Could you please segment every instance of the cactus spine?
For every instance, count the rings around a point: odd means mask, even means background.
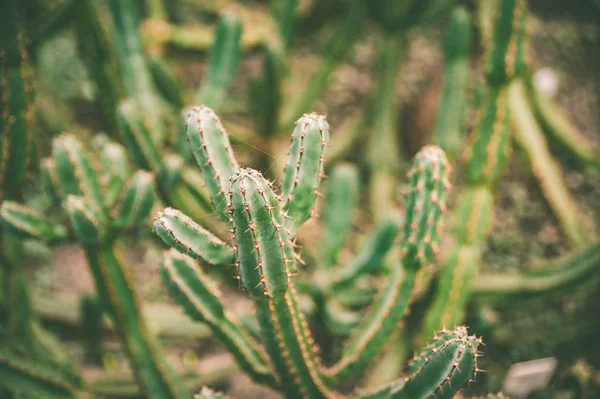
[[[445,209],[449,167],[442,149],[432,146],[425,147],[417,155],[409,175],[410,186],[400,246],[401,254],[384,288],[367,317],[352,334],[340,360],[331,368],[322,367],[305,315],[300,307],[295,278],[298,257],[291,243],[296,231],[311,214],[319,181],[322,176],[323,150],[327,143],[327,125],[322,117],[312,114],[301,117],[293,133],[280,196],[275,193],[273,183],[268,181],[257,171],[245,168],[231,169],[237,163],[225,143],[226,133],[212,124],[204,125],[197,121],[190,141],[200,168],[214,184],[210,187],[215,208],[227,210],[232,229],[237,277],[254,303],[263,346],[270,361],[264,358],[261,350],[234,318],[224,310],[213,282],[188,259],[177,252],[216,264],[229,262],[228,244],[219,241],[180,212],[168,208],[155,218],[155,230],[165,243],[174,248],[166,257],[161,269],[167,289],[193,319],[207,323],[231,351],[240,365],[254,380],[282,389],[286,397],[332,398],[342,396],[335,388],[369,364],[390,338],[411,303],[416,273],[430,261],[437,249],[441,227],[441,216]],[[476,345],[464,329],[445,333],[439,345],[414,372],[407,384],[400,380],[397,385],[424,394],[455,392],[475,371]],[[370,262],[378,265],[398,234],[398,222],[391,217],[364,246],[354,263],[336,283],[343,287],[373,267]],[[227,208],[219,206],[223,188],[223,176],[230,177]],[[196,110],[198,115],[214,115],[210,109],[203,107]],[[344,237],[347,227],[342,226],[334,232]],[[434,383],[426,376],[433,373],[440,378]],[[451,379],[452,389],[438,386]],[[214,255],[218,249],[228,255],[220,258]],[[213,393],[206,391],[201,396],[212,397]],[[397,397],[388,392],[383,398]],[[355,179],[350,172],[348,180]]]
[[[129,177],[121,159],[110,168],[101,168],[74,136],[63,135],[54,139],[51,159],[46,162],[55,175],[53,191],[59,195],[69,220],[71,229],[84,249],[102,306],[111,319],[119,334],[125,350],[129,356],[132,368],[141,387],[150,398],[182,398],[186,396],[165,361],[158,345],[148,331],[140,307],[140,302],[128,271],[121,261],[115,244],[119,233],[132,228],[147,219],[154,201],[154,185],[152,176],[146,172],[140,171]],[[64,227],[58,227],[41,216],[5,200],[0,211],[5,222],[10,224],[11,228],[30,236],[37,236],[50,241],[66,238]],[[121,180],[122,193],[109,207],[105,195],[108,188],[103,182]],[[105,143],[102,149],[114,152],[111,159],[119,160],[122,152],[116,151],[113,143]],[[102,150],[100,156],[107,155]]]

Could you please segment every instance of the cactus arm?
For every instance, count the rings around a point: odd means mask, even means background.
[[[285,48],[290,48],[293,43],[296,25],[296,16],[299,0],[286,0],[284,1],[271,1],[271,6],[274,17],[279,27],[280,36]]]
[[[600,150],[597,145],[591,142],[577,130],[552,99],[546,97],[535,88],[533,84],[529,81],[526,85],[528,97],[534,111],[537,119],[544,129],[544,133],[548,134],[554,139],[560,143],[564,149],[581,162],[595,167],[600,169]]]
[[[62,241],[67,238],[68,232],[62,225],[56,224],[48,220],[42,215],[26,207],[11,201],[4,201],[0,208],[0,216],[4,224],[8,226],[18,234],[28,238],[35,238],[50,243],[54,243]]]
[[[205,105],[217,110],[221,108],[224,102],[227,92],[232,83],[238,68],[241,54],[241,48],[242,24],[240,19],[236,16],[232,14],[226,14],[221,17],[215,33],[215,37],[210,54],[208,70],[200,89],[196,97],[195,103]]]
[[[84,243],[91,244],[96,243],[106,236],[108,227],[105,219],[100,215],[95,207],[87,197],[69,195],[66,199],[64,206],[69,218],[73,230],[80,241]]]
[[[131,174],[125,149],[120,145],[112,142],[106,144],[101,150],[101,167],[102,171],[101,178],[102,184],[105,188],[105,199],[106,203],[109,208],[113,206],[118,198],[125,184],[127,179]]]
[[[149,71],[146,58],[143,49],[142,39],[139,30],[139,20],[136,8],[136,2],[132,0],[112,0],[108,2],[112,21],[114,46],[116,50],[122,82],[127,97],[133,98],[136,105],[143,114],[145,123],[153,141],[158,142],[162,140],[164,135],[164,127],[161,118],[162,114],[158,96]]]
[[[79,52],[93,80],[98,91],[96,97],[103,127],[111,136],[116,135],[118,131],[116,112],[120,100],[123,93],[120,85],[118,65],[112,42],[103,13],[101,5],[93,0],[76,0],[70,2],[74,4],[76,18],[72,18],[77,37]]]
[[[434,338],[434,342],[418,357],[409,365],[409,373],[406,379],[406,383],[391,392],[391,399],[423,399],[433,397],[447,399],[453,398],[461,387],[471,381],[479,370],[477,366],[477,358],[479,354],[477,349],[481,341],[473,336],[468,336],[465,327],[460,327],[453,331],[443,331],[439,337]]]
[[[113,225],[119,229],[127,229],[133,227],[148,218],[155,201],[154,176],[148,172],[140,170],[133,175],[127,183],[120,201],[114,210],[113,215]]]
[[[146,395],[150,398],[183,398],[187,396],[167,364],[154,337],[149,334],[140,306],[140,301],[133,287],[131,276],[120,260],[112,243],[84,245],[87,261],[95,275],[96,290],[101,294],[103,305],[109,316],[116,327],[129,358],[136,377]]]
[[[30,359],[18,352],[3,346],[0,350],[0,386],[16,394],[22,394],[26,397],[36,397],[52,399],[72,399],[76,398],[73,385],[57,368],[54,364],[46,364],[38,359]]]
[[[232,179],[231,210],[237,240],[242,283],[255,299],[257,303],[266,300],[280,346],[278,350],[282,351],[289,368],[281,376],[283,386],[290,373],[296,378],[298,386],[292,396],[328,397],[336,395],[327,389],[321,380],[312,344],[303,315],[299,313],[290,271],[286,264],[293,262],[294,254],[287,234],[283,226],[283,217],[280,210],[279,200],[272,191],[271,186],[258,172],[241,168],[237,175]],[[243,254],[250,250],[250,256]]]
[[[316,101],[328,86],[327,82],[330,76],[341,62],[345,59],[353,46],[359,39],[361,32],[362,22],[364,18],[364,2],[361,0],[352,0],[348,6],[342,19],[335,28],[330,38],[326,44],[323,59],[309,80],[307,89],[284,110],[282,128],[286,129],[293,124],[293,122],[297,116],[310,111]]]
[[[329,269],[335,266],[337,263],[338,254],[344,245],[352,227],[353,215],[356,209],[358,203],[359,189],[359,179],[358,170],[355,166],[348,164],[343,164],[334,168],[329,179],[325,199],[323,215],[324,229],[321,248],[321,252],[325,269]]]
[[[246,199],[247,185],[238,175],[242,173],[247,174],[246,170],[240,170],[237,175],[233,178],[231,190],[229,194],[229,208],[233,226],[232,230],[234,239],[237,258],[238,276],[244,288],[251,296],[255,304],[257,320],[259,324],[264,346],[271,359],[274,370],[279,377],[284,394],[289,397],[300,397],[299,384],[289,364],[289,360],[285,346],[280,347],[280,333],[272,316],[268,297],[264,295],[262,261],[259,257],[259,253],[255,247],[257,241],[254,233],[255,225],[252,219],[252,214],[246,211],[246,204],[250,205]]]
[[[600,267],[600,243],[595,243],[586,248],[552,262],[538,272],[511,274],[507,274],[491,272],[482,272],[474,280],[471,287],[473,294],[478,296],[501,295],[503,299],[510,294],[515,295],[531,293],[540,293],[551,292],[586,276]]]
[[[206,106],[200,106],[190,110],[186,119],[186,135],[195,158],[201,170],[210,194],[212,203],[219,217],[224,221],[228,222],[229,218],[225,211],[226,203],[225,195],[229,190],[229,178],[234,175],[238,168],[238,164],[234,157],[228,135],[214,111]]]
[[[376,231],[367,240],[360,249],[354,258],[346,265],[333,273],[335,277],[331,287],[334,292],[343,287],[350,285],[358,279],[362,275],[370,273],[379,266],[392,247],[399,232],[399,219],[391,217],[383,220],[377,227]]]
[[[167,64],[162,58],[156,57],[150,57],[148,60],[148,67],[158,90],[167,101],[177,109],[181,109],[184,105],[184,95],[182,86]]]
[[[407,46],[406,38],[391,33],[385,32],[379,44],[377,66],[377,85],[373,99],[372,130],[367,154],[370,171],[370,198],[371,212],[377,222],[387,215],[392,207],[395,194],[395,179],[399,162],[402,158],[398,146],[397,117],[398,109],[395,98],[396,79],[401,68],[401,62]]]
[[[20,200],[22,186],[26,179],[28,166],[30,161],[33,142],[31,135],[31,124],[33,116],[32,106],[33,100],[32,68],[29,61],[21,19],[19,2],[15,0],[4,1],[0,9],[0,131],[2,135],[0,139],[0,198]]]
[[[266,44],[262,50],[262,71],[260,76],[254,79],[249,82],[248,97],[248,109],[254,119],[254,125],[257,132],[264,137],[270,137],[277,133],[279,115],[281,100],[281,90],[283,74],[281,62],[281,50],[270,44]]]
[[[197,259],[201,259],[211,264],[231,264],[234,260],[234,254],[232,248],[201,226],[196,223],[188,216],[172,208],[167,208],[158,214],[153,224],[155,232],[165,243],[183,254],[193,257]]]
[[[171,250],[161,265],[161,274],[164,282],[172,296],[184,309],[189,316],[196,321],[203,322],[209,325],[214,334],[224,343],[240,365],[242,369],[250,375],[256,382],[274,386],[276,382],[269,365],[258,348],[257,344],[233,316],[224,310],[220,296],[214,282],[207,277],[199,268],[192,264],[191,259]]]
[[[434,135],[436,143],[444,150],[451,161],[455,160],[462,146],[469,88],[471,83],[470,76],[470,56],[472,44],[472,24],[470,12],[463,6],[457,6],[452,10],[448,24],[444,53],[446,62],[443,81],[442,97],[437,115]]]
[[[314,114],[306,114],[297,121],[296,126],[292,134],[289,153],[284,172],[281,189],[281,193],[284,200],[283,210],[289,218],[285,219],[285,226],[293,235],[301,225],[311,217],[318,194],[318,186],[323,175],[324,159],[326,148],[329,142],[329,126],[324,116]]]
[[[541,131],[528,102],[524,86],[521,80],[516,80],[511,84],[509,91],[511,112],[515,127],[513,131],[515,140],[525,151],[531,163],[531,170],[538,181],[542,192],[557,218],[571,244],[576,247],[582,247],[589,243],[590,239],[593,235],[590,228],[586,228],[586,218],[579,210],[576,202],[568,191],[560,168],[556,161],[551,156],[546,139]]]
[[[56,168],[56,172],[59,183],[61,195],[65,197],[71,194],[77,195],[80,194],[87,196],[103,216],[107,215],[108,211],[104,199],[104,194],[98,171],[81,144],[72,135],[62,135],[53,140],[52,147],[52,152]]]
[[[445,198],[449,185],[447,177],[449,167],[443,151],[439,147],[426,146],[416,156],[409,174],[409,190],[406,201],[406,213],[400,243],[402,254],[402,263],[394,267],[379,297],[374,303],[371,311],[366,317],[361,325],[351,336],[348,343],[343,350],[342,358],[331,368],[327,370],[328,383],[334,384],[355,374],[363,368],[379,353],[409,309],[408,307],[414,299],[414,288],[417,274],[422,265],[430,261],[438,244],[441,225],[441,216],[445,208]]]
[[[124,143],[134,162],[143,167],[155,171],[160,169],[161,162],[161,158],[159,150],[154,142],[148,127],[142,118],[142,110],[131,98],[124,101],[118,106],[117,117],[119,125],[119,131]]]

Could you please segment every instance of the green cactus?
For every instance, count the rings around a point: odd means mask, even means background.
[[[457,158],[462,147],[470,84],[470,58],[472,43],[472,17],[468,10],[461,5],[452,10],[448,24],[444,50],[445,58],[445,64],[443,90],[435,127],[435,141],[444,150],[451,161]]]
[[[215,34],[215,38],[211,49],[208,70],[206,75],[195,98],[195,103],[204,104],[216,110],[221,108],[226,97],[227,92],[232,83],[237,72],[241,55],[241,48],[242,25],[240,20],[236,15],[230,14],[225,14],[220,19]]]
[[[55,185],[53,190],[61,200],[76,239],[82,244],[96,285],[96,290],[104,310],[109,316],[118,332],[139,384],[150,398],[184,398],[186,394],[166,363],[158,345],[148,331],[140,307],[140,301],[134,288],[128,271],[121,261],[116,244],[119,234],[143,223],[148,217],[154,202],[154,189],[153,176],[147,172],[139,171],[130,177],[118,146],[112,143],[96,144],[102,147],[100,157],[117,160],[111,167],[101,167],[100,162],[90,156],[79,141],[72,135],[63,135],[53,139],[52,156],[46,163],[55,176],[49,180]],[[9,201],[5,201],[0,210],[4,222],[22,234],[54,242],[68,238],[65,228],[47,220],[43,216],[27,210]],[[111,187],[102,183],[120,180],[121,193],[116,199]],[[111,203],[107,203],[107,193]]]
[[[526,12],[526,1],[522,0],[494,2],[494,9],[489,13],[494,16],[489,35],[484,36],[485,46],[486,83],[484,98],[479,107],[476,125],[466,155],[466,174],[468,185],[460,194],[453,222],[454,244],[451,254],[442,266],[438,287],[432,305],[427,313],[419,340],[418,345],[422,345],[431,333],[445,326],[453,327],[462,323],[466,306],[470,293],[470,286],[480,267],[480,260],[482,247],[494,221],[493,198],[493,187],[505,170],[510,148],[510,126],[509,87],[515,76],[522,70],[523,58],[521,43],[524,39],[524,20]]]
[[[401,230],[401,256],[387,277],[386,285],[367,316],[352,333],[340,359],[331,367],[323,367],[306,316],[301,308],[296,279],[298,257],[292,244],[296,231],[310,216],[314,207],[315,193],[323,173],[323,152],[328,140],[328,126],[323,117],[314,114],[306,115],[299,119],[292,135],[287,167],[284,173],[280,196],[275,193],[273,184],[253,169],[239,168],[229,148],[226,132],[214,124],[214,113],[206,107],[196,109],[196,114],[209,116],[211,123],[203,124],[190,117],[195,123],[190,141],[200,168],[214,184],[210,186],[216,210],[226,210],[231,225],[237,278],[254,303],[263,346],[268,359],[248,333],[223,307],[214,283],[185,254],[217,265],[232,262],[230,246],[196,224],[192,219],[170,208],[159,213],[154,224],[156,232],[166,244],[173,247],[166,257],[161,269],[165,284],[171,294],[192,319],[206,323],[224,343],[244,370],[256,381],[282,390],[286,397],[334,398],[344,396],[336,390],[338,384],[356,375],[370,363],[390,338],[412,302],[412,293],[417,272],[436,253],[441,229],[441,216],[445,208],[449,166],[442,150],[433,146],[426,147],[417,154],[409,176],[410,182],[404,227],[400,229],[395,218],[387,219],[366,242],[353,263],[339,271],[329,267],[330,292],[347,290],[361,276],[380,264]],[[409,383],[397,382],[398,386],[405,386],[411,393],[394,390],[381,397],[403,397],[416,392],[424,394],[455,392],[476,370],[476,343],[463,329],[445,333],[437,341],[443,349],[432,349],[433,353],[421,367],[413,371]],[[334,187],[353,185],[354,171],[347,167],[335,172]],[[337,225],[332,233],[339,243],[347,233],[348,226]],[[225,184],[224,175],[229,181],[226,208],[219,204]],[[449,377],[453,388],[438,387]],[[342,214],[345,218],[354,206],[352,200]],[[441,353],[455,353],[456,358]],[[207,390],[203,395],[215,395]]]

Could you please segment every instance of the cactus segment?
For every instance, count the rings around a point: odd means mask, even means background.
[[[210,194],[212,203],[219,217],[224,221],[230,221],[225,209],[227,203],[225,195],[229,190],[231,176],[235,174],[239,167],[234,157],[228,135],[214,111],[206,106],[193,107],[189,112],[186,119],[186,135],[195,158],[201,170]]]
[[[108,3],[112,21],[113,35],[113,42],[117,55],[122,84],[124,88],[126,97],[132,98],[139,111],[144,117],[144,124],[149,133],[150,138],[156,142],[160,142],[164,137],[164,128],[162,118],[160,99],[158,95],[147,64],[147,60],[143,50],[143,45],[139,27],[139,18],[137,14],[137,7],[134,0],[110,0]]]
[[[594,236],[592,229],[587,222],[586,217],[580,212],[580,208],[568,190],[559,166],[550,153],[547,142],[536,121],[526,97],[525,89],[521,80],[516,80],[509,86],[510,107],[515,126],[514,133],[515,140],[528,156],[533,174],[539,182],[542,193],[555,214],[568,239],[573,246],[581,248],[590,242],[590,238]]]
[[[286,227],[293,233],[312,215],[316,197],[320,194],[317,190],[321,179],[324,175],[323,167],[326,148],[329,142],[329,126],[324,116],[313,113],[304,115],[297,122],[291,137],[291,143],[288,157],[284,171],[281,189],[282,196],[284,200],[283,210],[289,217],[285,222]]]
[[[404,271],[400,265],[396,265],[387,277],[386,284],[373,304],[371,309],[359,326],[352,334],[344,347],[341,359],[332,367],[325,372],[329,384],[332,385],[356,375],[380,353],[384,345],[396,330],[398,325],[405,315],[409,315],[409,306],[414,299],[413,291],[416,277],[416,270],[407,268]]]
[[[232,263],[234,259],[234,254],[232,249],[225,243],[208,231],[193,221],[191,218],[175,209],[169,207],[160,212],[155,219],[153,224],[156,234],[168,245],[182,253],[215,265]]]
[[[149,70],[155,84],[158,90],[165,99],[177,109],[181,109],[184,105],[184,99],[183,89],[167,63],[162,58],[156,57],[149,57],[147,61]]]
[[[247,291],[255,297],[263,295],[275,296],[283,294],[287,289],[289,281],[289,271],[288,264],[294,262],[294,254],[287,235],[283,227],[283,217],[280,211],[279,199],[274,194],[271,183],[264,179],[260,173],[251,169],[242,168],[231,178],[230,209],[237,245],[238,257],[240,264],[241,280]]]
[[[495,1],[492,13],[493,23],[493,30],[490,43],[487,43],[486,70],[486,79],[489,85],[494,87],[498,87],[505,84],[524,68],[524,46],[526,6],[527,0],[505,0],[503,1]]]
[[[206,105],[217,110],[221,107],[226,97],[227,91],[231,85],[236,74],[238,68],[241,55],[241,47],[242,25],[241,20],[236,15],[230,14],[225,14],[221,18],[217,27],[213,44],[211,49],[208,70],[200,89],[196,97],[196,103]]]
[[[271,386],[275,386],[276,382],[271,372],[270,367],[258,348],[257,344],[249,334],[223,307],[218,290],[213,282],[197,266],[193,265],[190,258],[181,255],[172,248],[161,265],[161,273],[164,283],[171,295],[184,309],[189,317],[197,321],[207,323],[216,336],[223,342],[234,356],[242,369],[246,372],[258,383],[264,383]]]
[[[296,25],[295,23],[297,18],[296,13],[299,1],[297,0],[286,0],[282,1],[272,2],[272,11],[277,22],[282,41],[286,49],[289,48],[293,43]]]
[[[27,51],[24,32],[22,28],[22,6],[19,1],[12,0],[3,2],[0,12],[0,131],[2,135],[0,139],[0,199],[19,199],[23,184],[27,177],[27,171],[30,161],[33,142],[31,135],[31,125],[33,118],[33,98],[32,69]]]
[[[470,12],[463,6],[457,6],[452,10],[448,24],[445,47],[445,66],[442,96],[435,126],[435,142],[445,151],[448,158],[452,161],[457,157],[462,146],[467,108],[468,92],[471,84],[470,73],[470,52],[472,45],[472,20]]]
[[[133,175],[127,183],[121,200],[115,209],[113,216],[115,227],[122,229],[128,229],[147,219],[151,211],[155,201],[154,176],[148,172],[140,170]]]
[[[105,236],[107,227],[106,222],[102,215],[98,213],[97,209],[87,198],[73,195],[69,195],[66,199],[65,204],[65,208],[74,231],[81,243],[90,244],[98,243]]]
[[[406,382],[398,392],[393,392],[391,399],[414,399],[434,397],[448,399],[453,397],[459,389],[473,378],[479,370],[477,366],[477,359],[479,355],[477,349],[481,341],[474,336],[468,336],[466,327],[459,327],[453,331],[442,331],[440,336],[434,338],[434,342],[419,356],[414,359],[409,365],[409,370]]]
[[[493,193],[486,187],[480,186],[463,190],[455,208],[453,230],[453,235],[458,243],[480,243],[484,242],[493,225],[494,219],[494,204]]]
[[[30,359],[17,351],[3,346],[0,350],[0,386],[17,395],[22,395],[25,397],[35,397],[53,399],[76,399],[74,388],[71,383],[56,366],[55,364],[47,364],[39,359]]]
[[[406,201],[405,219],[401,237],[402,263],[405,268],[415,270],[430,261],[438,246],[441,230],[441,216],[446,208],[446,199],[447,191],[450,187],[448,176],[450,168],[443,151],[438,146],[426,146],[417,153],[411,169],[408,174],[409,179],[409,190]]]
[[[253,118],[256,131],[263,136],[268,137],[276,133],[278,128],[278,119],[281,102],[281,81],[283,77],[283,65],[280,65],[282,54],[278,54],[281,50],[271,45],[266,45],[262,50],[262,74],[258,77],[250,81],[248,93],[248,108]]]
[[[40,163],[40,175],[41,185],[44,191],[48,194],[51,201],[54,204],[59,203],[60,197],[58,190],[59,185],[54,162],[51,158],[43,158]]]
[[[481,247],[473,245],[463,245],[450,256],[442,267],[436,295],[433,302],[426,315],[421,334],[421,342],[425,342],[431,334],[438,330],[439,326],[447,326],[453,329],[464,320],[464,315],[467,303],[471,293],[470,286],[479,267],[479,262],[481,255]]]
[[[120,335],[121,341],[129,356],[131,367],[134,371],[137,380],[147,397],[152,398],[181,399],[188,396],[175,375],[166,363],[159,346],[155,339],[148,331],[140,305],[140,301],[133,287],[131,277],[128,270],[123,266],[112,244],[101,245],[84,245],[87,261],[94,273],[96,289],[101,295],[104,307]]]
[[[335,278],[331,288],[335,291],[341,288],[348,286],[355,282],[361,276],[370,273],[375,269],[379,267],[392,247],[399,232],[400,221],[396,218],[390,217],[381,222],[377,227],[375,231],[366,241],[352,260],[345,266],[339,270],[334,271]]]
[[[117,113],[117,118],[121,135],[124,143],[133,161],[144,168],[156,171],[160,169],[161,161],[161,155],[152,138],[149,128],[141,114],[141,110],[136,104],[133,99],[127,99],[119,105]]]
[[[493,185],[499,178],[504,171],[507,162],[510,145],[510,111],[508,105],[507,90],[503,87],[499,88],[489,87],[480,110],[474,133],[467,155],[467,176],[471,185],[484,184]]]
[[[105,19],[102,5],[93,0],[77,0],[73,1],[75,8],[73,13],[77,17],[69,19],[74,24],[78,45],[79,53],[89,72],[98,92],[95,97],[98,104],[98,111],[102,114],[99,118],[105,130],[112,136],[118,132],[116,113],[118,105],[123,93],[120,84],[118,66],[116,56],[113,50],[113,44],[107,27],[109,22]]]
[[[341,164],[333,169],[329,179],[325,199],[323,215],[324,227],[324,232],[322,240],[321,252],[325,268],[331,268],[337,264],[338,253],[344,245],[352,227],[353,215],[357,207],[359,194],[359,176],[358,169],[354,166],[350,164]]]
[[[105,144],[100,153],[102,171],[101,178],[102,184],[105,188],[105,200],[107,207],[111,208],[115,204],[125,185],[126,180],[131,174],[125,149],[117,143],[110,142]]]
[[[81,144],[73,135],[61,135],[53,140],[52,145],[52,153],[61,196],[65,198],[70,195],[82,195],[86,196],[102,215],[106,215],[107,211],[102,188],[98,171]]]
[[[42,215],[26,207],[11,201],[4,201],[0,208],[0,215],[3,223],[19,234],[28,238],[36,238],[49,243],[54,243],[59,242],[67,238],[68,232],[62,225],[56,224],[48,220]]]

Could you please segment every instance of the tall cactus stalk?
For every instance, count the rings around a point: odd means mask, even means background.
[[[494,1],[493,20],[490,36],[485,38],[486,53],[485,58],[486,93],[478,112],[476,127],[466,154],[467,158],[466,172],[468,184],[459,196],[453,223],[453,249],[442,267],[438,287],[433,303],[426,316],[419,342],[421,346],[431,333],[442,327],[454,327],[462,322],[472,280],[479,269],[482,247],[494,221],[493,200],[493,187],[505,169],[510,148],[510,110],[508,100],[508,92],[511,81],[523,71],[523,53],[524,25],[527,9],[525,0]]]
[[[300,260],[292,242],[297,230],[311,216],[319,182],[323,174],[324,149],[328,141],[328,125],[323,117],[315,114],[305,115],[296,122],[279,196],[275,193],[275,185],[255,170],[237,167],[224,130],[213,129],[214,113],[205,106],[195,110],[188,127],[190,142],[209,187],[215,209],[219,213],[225,211],[232,229],[233,245],[221,241],[179,211],[168,208],[159,213],[154,223],[156,233],[172,250],[166,256],[161,271],[168,290],[190,317],[207,324],[223,342],[243,369],[256,381],[280,389],[289,398],[336,398],[346,396],[336,388],[339,384],[355,376],[371,362],[394,333],[398,324],[409,311],[416,273],[434,257],[439,241],[442,214],[445,209],[449,167],[442,149],[432,146],[425,147],[416,156],[409,177],[410,181],[406,213],[399,246],[401,254],[371,310],[350,337],[337,363],[330,367],[323,367],[305,315],[301,308],[296,275],[300,272],[297,264]],[[416,360],[409,376],[377,392],[376,396],[357,393],[358,397],[394,398],[439,396],[450,397],[476,373],[477,341],[462,328],[452,332],[444,331],[425,355]],[[235,317],[224,309],[214,282],[193,264],[192,257],[214,265],[230,263],[234,256],[237,278],[254,303],[262,344],[258,344]],[[333,280],[336,287],[348,286],[371,267],[370,261],[378,265],[399,231],[394,218],[389,220],[358,254],[354,266],[345,269],[340,281]],[[219,397],[215,392],[203,390],[199,397]],[[226,208],[221,204],[225,190],[227,201]]]
[[[122,263],[117,244],[118,235],[147,220],[154,202],[154,178],[150,173],[142,171],[129,175],[124,151],[115,143],[106,143],[99,149],[101,158],[110,160],[110,165],[103,164],[102,173],[98,172],[96,159],[90,157],[79,141],[74,136],[63,135],[53,139],[52,156],[47,162],[52,172],[53,191],[61,200],[70,225],[70,229],[83,247],[103,309],[107,313],[117,330],[124,348],[129,357],[132,370],[145,394],[150,398],[185,398],[186,393],[166,362],[159,346],[148,330],[141,309],[141,303],[126,265]],[[16,203],[5,201],[1,209],[2,219],[15,233],[53,243],[64,241],[68,236],[66,228]],[[115,200],[114,189],[120,191]]]
[[[0,11],[0,181],[0,199],[21,200],[23,186],[27,177],[28,169],[32,157],[33,141],[31,127],[33,115],[33,72],[28,56],[26,44],[26,35],[23,28],[22,11],[18,1],[3,1]],[[11,337],[27,344],[33,341],[31,326],[31,308],[25,273],[22,261],[22,245],[14,235],[2,228],[0,242],[3,288],[8,313],[6,323]]]

